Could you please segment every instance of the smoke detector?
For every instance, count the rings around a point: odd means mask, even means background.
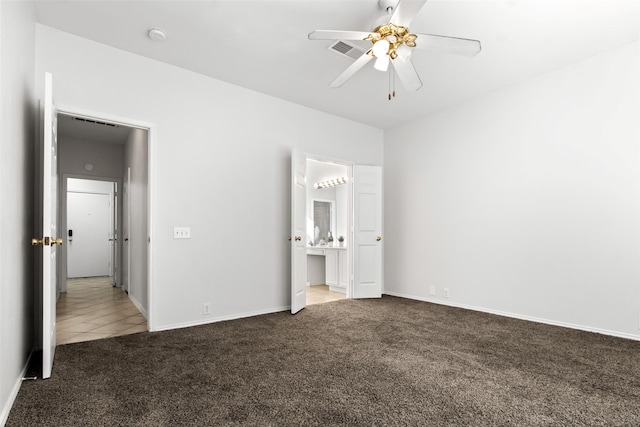
[[[166,35],[164,31],[162,29],[153,27],[149,29],[147,34],[150,39],[156,41],[163,41],[166,39]]]

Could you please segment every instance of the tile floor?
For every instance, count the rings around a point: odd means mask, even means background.
[[[316,285],[312,286],[308,286],[306,289],[306,304],[309,305],[320,304],[333,301],[344,299],[346,298],[346,294],[343,293],[330,291],[329,286],[327,285]]]
[[[67,292],[61,293],[56,308],[56,341],[57,345],[100,339],[146,331],[147,327],[147,320],[129,299],[128,294],[121,289],[112,287],[110,277],[67,279]]]

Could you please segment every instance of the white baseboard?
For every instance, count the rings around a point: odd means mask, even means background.
[[[563,322],[513,313],[462,304],[447,302],[440,299],[422,297],[394,292],[387,292],[384,294],[388,295],[437,304],[481,312],[533,322],[590,332],[638,341],[640,341],[640,335],[630,334],[620,332]]]
[[[283,311],[290,310],[290,306],[275,308],[256,311],[217,317],[208,317],[200,320],[181,323],[160,326],[153,331],[163,331],[196,326],[224,321],[256,316],[265,314],[269,314]]]
[[[6,402],[4,402],[2,409],[0,413],[0,426],[4,426],[7,422],[10,411],[20,390],[23,379],[25,377],[26,373],[31,361],[34,351],[32,350],[28,357],[19,377],[16,380],[14,386],[11,391]]]
[[[147,312],[139,301],[130,293],[128,294],[130,300],[136,307],[147,320],[148,320],[148,317]]]

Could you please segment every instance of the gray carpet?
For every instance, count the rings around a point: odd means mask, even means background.
[[[6,426],[58,426],[129,425],[166,426],[200,425],[319,426],[341,425],[356,426],[418,425],[423,426],[544,426],[595,425],[640,426],[640,342],[621,339],[393,297],[376,300],[346,300],[308,307],[295,317],[285,312],[166,332],[139,334],[58,347],[52,379],[24,382]]]

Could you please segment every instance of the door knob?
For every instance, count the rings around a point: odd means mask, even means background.
[[[379,235],[376,239],[376,241],[381,241],[381,237]]]
[[[295,241],[301,241],[301,237],[299,236],[295,236]]]
[[[127,242],[129,241],[129,238],[125,238],[124,241]]]
[[[291,241],[292,239],[292,238],[290,235],[288,238],[288,241]]]
[[[45,237],[42,239],[32,238],[32,246],[43,245],[43,246],[47,246],[62,245],[63,241],[61,238],[56,239],[56,238]]]

